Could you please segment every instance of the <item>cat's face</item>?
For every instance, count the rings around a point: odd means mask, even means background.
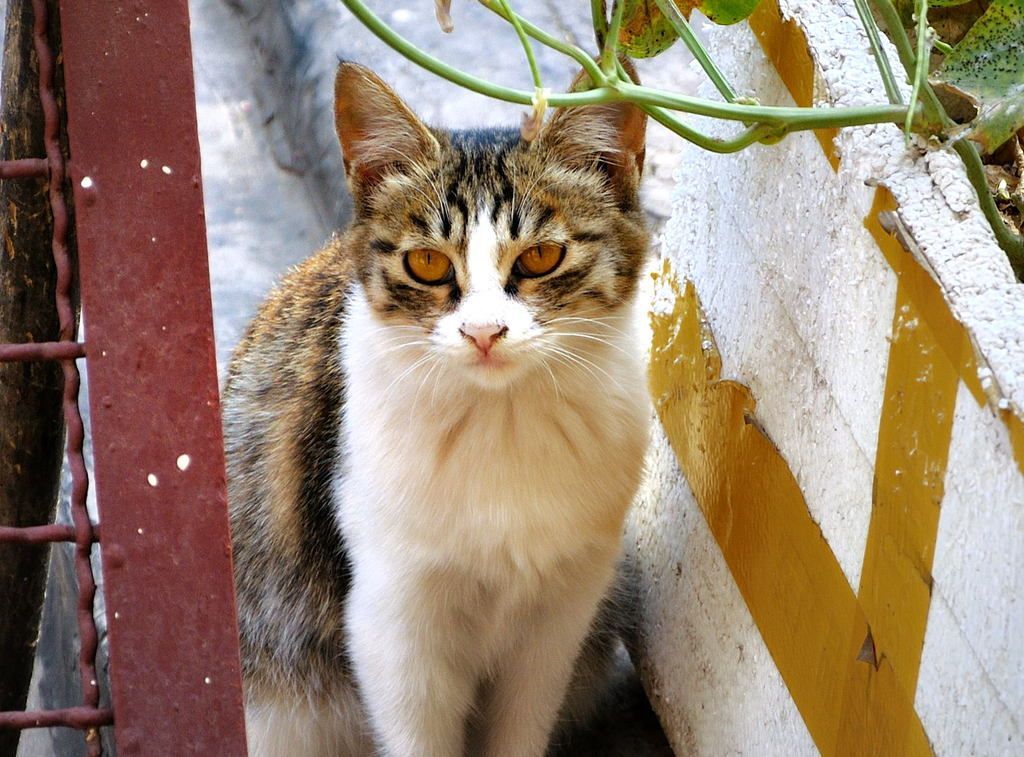
[[[616,328],[610,321],[634,295],[648,240],[636,193],[642,159],[643,121],[630,106],[567,111],[557,114],[534,143],[522,141],[517,130],[449,134],[426,129],[388,90],[365,92],[385,86],[363,69],[345,64],[338,74],[338,125],[357,208],[354,226],[359,257],[356,266],[370,309],[381,328],[383,350],[403,353],[408,358],[443,364],[447,373],[486,387],[504,387],[535,370],[559,366],[586,370],[590,353],[606,343]],[[366,101],[378,104],[367,113]]]

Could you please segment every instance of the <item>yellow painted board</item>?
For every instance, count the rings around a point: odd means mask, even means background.
[[[691,282],[680,288],[667,263],[660,279],[677,294],[673,312],[652,315],[653,339],[649,387],[660,419],[684,473],[761,634],[815,742],[823,754],[930,754],[930,746],[911,703],[888,661],[861,654],[869,632],[868,621],[833,554],[812,518],[789,466],[754,420],[754,401],[747,387],[721,379],[721,361]],[[853,734],[840,731],[844,724],[862,724]]]
[[[876,191],[872,209],[864,222],[889,265],[898,276],[906,294],[908,304],[913,307],[934,338],[936,344],[956,368],[958,375],[981,407],[990,404],[978,376],[977,358],[967,330],[952,313],[937,282],[896,238],[885,231],[879,219],[881,213],[895,211],[898,206],[890,191],[880,187]],[[997,411],[1007,429],[1014,459],[1020,471],[1024,474],[1024,424],[1016,414],[1007,409]]]
[[[660,276],[677,294],[674,312],[655,315],[650,387],[662,424],[727,564],[818,748],[826,755],[928,755],[932,751],[913,705],[931,595],[931,574],[958,384],[963,379],[980,405],[987,404],[968,332],[953,315],[934,278],[879,224],[878,213],[897,208],[889,192],[879,188],[866,225],[899,280],[880,429],[872,512],[859,591],[855,596],[810,514],[788,465],[754,421],[754,399],[742,384],[720,380],[721,362],[691,282],[682,289],[667,267]],[[765,0],[749,23],[799,106],[813,104],[815,69],[800,27],[782,19],[775,0]],[[1001,411],[1018,466],[1024,472],[1024,423],[1011,411]],[[816,132],[823,151],[834,171],[840,163],[833,143],[836,129]]]
[[[952,316],[928,273],[882,229],[877,214],[887,206],[887,193],[879,189],[874,211],[865,222],[888,258],[898,278],[897,293],[876,455],[872,511],[858,597],[871,622],[877,655],[890,661],[905,692],[914,696],[931,596],[933,561],[962,362],[963,334],[959,324]]]

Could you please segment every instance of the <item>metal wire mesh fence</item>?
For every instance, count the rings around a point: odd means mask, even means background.
[[[45,155],[18,155],[0,163],[0,179],[43,181],[51,220],[58,336],[55,340],[0,344],[0,364],[57,360],[61,366],[67,466],[70,472],[72,524],[18,525],[0,522],[0,542],[11,549],[70,542],[74,547],[80,703],[68,708],[0,712],[0,730],[63,727],[81,730],[89,757],[102,753],[99,727],[113,724],[119,754],[245,754],[245,742],[209,289],[187,0],[60,0],[61,51],[54,50],[56,0],[30,0]],[[91,566],[102,533],[87,511],[90,477],[83,451],[85,428],[79,403],[80,359],[89,367],[93,457],[103,529],[102,560],[110,652],[111,708],[102,707],[96,665],[98,636],[94,613],[97,583]],[[76,292],[90,323],[87,341],[77,341]],[[66,83],[66,113],[55,91],[60,66]],[[73,228],[68,193],[73,192],[76,210]],[[68,241],[77,237],[77,259]]]

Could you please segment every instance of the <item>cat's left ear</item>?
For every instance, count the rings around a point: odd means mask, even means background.
[[[370,194],[388,171],[428,162],[437,156],[439,147],[434,136],[388,85],[367,68],[350,62],[339,64],[335,85],[335,117],[337,132],[342,148],[345,170],[352,189],[357,196]]]
[[[645,153],[646,114],[633,104],[624,101],[605,104],[559,108],[548,121],[539,137],[539,142],[552,152],[556,158],[580,167],[594,166],[605,172],[616,191],[623,195],[635,193],[642,173]],[[570,92],[590,89],[590,78],[582,71],[570,86]],[[623,65],[634,83],[640,83],[636,71],[629,59],[622,59]]]

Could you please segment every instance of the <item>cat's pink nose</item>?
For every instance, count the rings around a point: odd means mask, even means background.
[[[463,324],[459,330],[462,335],[473,342],[483,355],[487,355],[495,343],[508,332],[508,327],[502,324],[489,323],[491,324]]]

